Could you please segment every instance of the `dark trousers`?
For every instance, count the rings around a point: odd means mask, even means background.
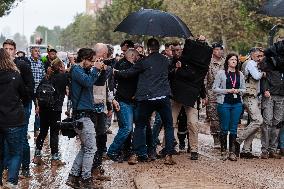
[[[56,122],[61,120],[61,113],[60,111],[44,110],[44,109],[40,111],[40,132],[36,140],[36,149],[38,150],[42,150],[43,144],[46,137],[48,133],[49,127],[50,129],[50,142],[51,154],[55,154],[58,153],[59,131],[59,127],[57,127]]]
[[[107,152],[107,148],[106,146],[107,140],[107,136],[106,132],[107,128],[106,125],[107,117],[105,113],[104,112],[100,113],[97,113],[95,112],[91,119],[94,124],[96,133],[96,140],[97,150],[94,158],[93,165],[94,169],[102,164],[102,159],[103,153]]]
[[[151,116],[154,111],[156,111],[160,114],[163,124],[164,122],[166,144],[165,149],[166,154],[172,154],[174,150],[174,134],[173,123],[171,107],[170,99],[168,98],[163,98],[165,99],[150,100],[142,101],[138,102],[137,109],[137,114],[139,115],[136,120],[136,123],[134,131],[133,141],[133,145],[134,151],[138,156],[142,156],[143,157],[147,156],[146,135],[146,128],[148,125]]]

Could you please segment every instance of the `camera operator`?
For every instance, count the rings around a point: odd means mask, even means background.
[[[78,65],[74,65],[71,74],[71,95],[73,107],[73,115],[78,121],[83,123],[83,129],[74,129],[78,135],[81,142],[81,148],[75,159],[70,173],[66,184],[74,188],[99,188],[99,185],[93,184],[91,173],[93,161],[95,153],[96,140],[96,136],[94,124],[91,120],[95,109],[94,109],[93,86],[101,74],[100,70],[106,66],[101,62],[95,62],[95,52],[91,49],[87,48],[83,48],[78,51]],[[81,181],[79,184],[79,179]]]

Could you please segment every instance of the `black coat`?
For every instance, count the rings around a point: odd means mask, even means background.
[[[27,96],[26,97],[25,86],[22,80],[20,73],[13,71],[2,71],[1,69],[0,74],[0,100],[0,128],[7,128],[23,126],[25,122],[25,118],[24,109],[22,102],[22,100],[26,100]]]
[[[155,52],[146,57],[138,62],[132,67],[129,69],[115,72],[115,75],[118,77],[126,78],[139,76],[136,93],[135,94],[135,98],[137,101],[141,101],[163,96],[170,96],[171,93],[168,75],[170,63],[167,57],[157,52]]]
[[[182,67],[177,69],[176,71],[171,74],[171,84],[173,99],[174,100],[186,106],[194,107],[195,102],[200,98],[198,97],[205,98],[204,84],[204,80],[209,68],[210,60],[211,62],[212,52],[213,52],[211,47],[204,43],[193,41],[194,40],[186,40],[181,58]]]
[[[23,102],[24,106],[26,105],[33,99],[34,95],[34,87],[35,85],[32,71],[31,66],[31,65],[28,59],[24,58],[16,58],[14,62],[19,70],[24,83],[25,87],[26,94],[28,98],[24,101]]]

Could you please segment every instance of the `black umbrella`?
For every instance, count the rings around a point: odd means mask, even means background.
[[[148,9],[140,9],[139,11],[132,13],[125,18],[117,27],[114,31],[118,31],[127,33],[133,35],[144,35],[164,37],[176,37],[187,38],[193,35],[191,32],[183,21],[177,16],[173,14],[166,12],[158,10]]]
[[[266,2],[263,6],[260,12],[260,13],[265,14],[269,16],[278,17],[284,17],[284,0],[270,0]]]

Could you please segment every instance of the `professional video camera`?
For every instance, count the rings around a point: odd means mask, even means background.
[[[69,138],[73,138],[78,134],[75,132],[75,128],[76,129],[82,130],[83,128],[83,122],[78,121],[73,119],[74,118],[69,117],[61,121],[58,121],[57,124],[58,128],[59,126],[59,131],[60,129],[63,136],[67,136]]]

